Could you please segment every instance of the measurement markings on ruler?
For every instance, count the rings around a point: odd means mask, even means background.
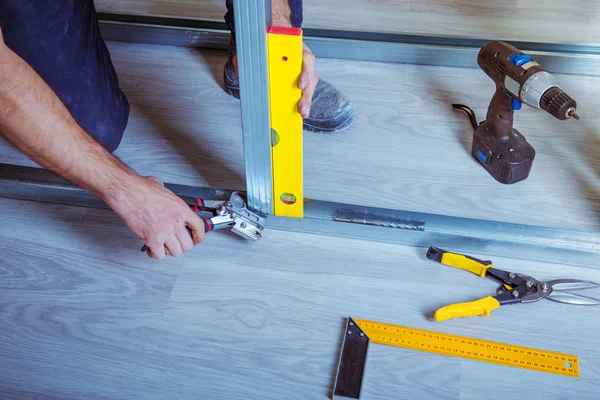
[[[334,399],[358,399],[363,379],[367,352],[369,343],[374,343],[456,357],[555,374],[578,378],[579,374],[578,357],[574,355],[507,344],[431,331],[364,320],[348,318],[346,334],[351,336],[358,328],[366,337],[366,341],[360,341],[360,352],[354,342],[346,339],[343,346],[334,389]],[[356,359],[353,354],[357,355]]]
[[[355,319],[354,321],[365,333],[373,343],[383,344],[415,350],[429,352],[510,366],[523,368],[575,377],[579,376],[577,356],[556,352],[513,345],[442,333],[363,320]]]

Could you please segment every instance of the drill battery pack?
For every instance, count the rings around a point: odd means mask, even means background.
[[[535,150],[520,133],[516,129],[512,129],[512,134],[507,137],[500,138],[493,134],[484,121],[474,132],[471,152],[474,158],[499,182],[505,184],[513,184],[526,179],[529,176],[535,156]]]

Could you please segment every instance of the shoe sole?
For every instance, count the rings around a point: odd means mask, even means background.
[[[355,114],[352,110],[348,115],[342,123],[332,128],[329,128],[321,126],[316,126],[305,120],[304,123],[304,129],[310,132],[323,133],[333,133],[340,132],[345,130],[353,124],[355,118]],[[327,124],[325,121],[325,125],[330,125],[332,124]],[[329,121],[334,121],[333,119]]]

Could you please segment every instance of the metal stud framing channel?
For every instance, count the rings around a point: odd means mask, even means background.
[[[252,211],[265,215],[273,215],[273,194],[270,119],[268,80],[267,45],[267,29],[271,24],[271,0],[258,1],[234,0],[234,12],[239,74],[243,139],[246,170],[246,175],[248,206]]]
[[[432,36],[397,34],[374,32],[328,30],[305,28],[304,33],[305,41],[318,58],[337,58],[359,60],[477,68],[476,60],[478,51],[490,38],[466,38],[447,36]],[[196,47],[226,49],[229,42],[229,31],[222,21],[173,17],[107,13],[99,13],[100,27],[105,40]],[[509,41],[513,45],[531,55],[550,72],[577,74],[600,75],[600,44],[588,44],[584,45]]]
[[[108,205],[91,193],[73,184],[59,176],[45,169],[5,164],[0,163],[0,197],[19,199],[41,202],[104,209],[111,209]],[[233,191],[199,187],[192,187],[176,184],[166,183],[165,186],[177,195],[185,196],[198,197],[208,200],[222,200],[229,199]]]
[[[269,235],[268,230],[280,230],[408,245],[424,248],[435,246],[458,252],[515,258],[600,268],[600,233],[583,232],[447,216],[318,201],[306,200],[305,205],[305,218],[295,219],[271,216],[267,218],[265,236]],[[11,165],[0,164],[0,197],[79,206],[108,209],[106,204],[86,191],[45,170]],[[231,191],[170,184],[165,185],[176,194],[215,200],[229,198]],[[355,222],[339,222],[351,220]]]

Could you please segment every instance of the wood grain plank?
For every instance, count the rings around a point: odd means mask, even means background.
[[[598,391],[599,356],[595,309],[546,302],[498,309],[488,318],[471,318],[436,324],[428,318],[438,306],[488,295],[496,288],[494,282],[426,260],[425,249],[269,230],[260,242],[250,243],[226,232],[212,232],[204,243],[182,258],[156,262],[139,258],[137,244],[112,212],[0,199],[0,215],[9,215],[0,221],[0,396],[4,398],[169,399],[325,399],[330,394],[341,343],[345,317],[351,316],[578,354],[582,363],[579,381],[528,371],[490,366],[436,355],[380,346],[371,348],[363,399],[415,397],[422,399],[453,399],[497,396],[484,382],[493,376],[492,388],[513,387],[516,379],[541,386],[540,392],[584,398]],[[531,274],[541,279],[569,277],[600,281],[600,264],[585,268],[494,257],[496,267]],[[471,254],[484,259],[486,254]]]
[[[27,386],[29,391],[46,393],[58,397],[128,399],[136,398],[153,399],[192,399],[201,398],[220,399],[245,398],[254,400],[265,399],[325,399],[332,371],[333,359],[328,357],[326,364],[320,363],[324,348],[328,349],[330,343],[332,356],[338,338],[332,338],[322,347],[320,338],[309,344],[305,342],[281,346],[281,338],[266,340],[262,337],[231,335],[224,331],[216,334],[199,326],[189,326],[184,323],[116,318],[82,313],[73,318],[62,311],[45,308],[38,313],[33,308],[24,312],[20,320],[3,321],[0,333],[3,343],[0,348],[5,385]],[[302,335],[302,330],[289,330],[287,334]],[[61,329],[49,329],[49,321]],[[17,335],[25,329],[28,335]]]
[[[245,175],[239,101],[227,95],[220,86],[222,70],[225,60],[220,52],[206,52],[165,46],[132,48],[128,45],[116,44],[110,47],[116,67],[123,82],[123,89],[131,102],[134,111],[123,142],[117,152],[120,158],[133,168],[143,173],[152,173],[164,180],[191,185],[245,189]],[[130,51],[136,51],[136,56],[131,58]]]
[[[61,206],[49,206],[44,204],[4,199],[0,199],[0,211],[8,205],[17,210],[0,223],[0,299],[3,303],[3,311],[16,317],[22,308],[33,303],[76,311],[81,310],[93,311],[109,315],[122,315],[142,317],[162,315],[178,272],[182,259],[171,258],[162,263],[151,260],[139,250],[141,245],[112,212]]]
[[[584,399],[592,399],[596,397],[598,390],[596,383],[588,384],[588,379],[598,372],[597,366],[600,361],[596,354],[592,355],[586,352],[579,353],[580,370],[587,376],[576,379],[558,375],[551,378],[552,384],[548,385],[548,374],[542,373],[528,373],[525,380],[523,370],[515,368],[504,368],[496,365],[465,360],[461,367],[461,387],[460,400],[474,400],[484,398],[492,400],[506,399],[506,382],[513,382],[517,391],[525,393],[528,399],[542,400],[547,399],[569,399],[573,398]]]
[[[304,26],[314,28],[434,35],[449,35],[461,37],[483,37],[509,40],[569,43],[598,43],[600,28],[597,23],[600,12],[599,4],[592,0],[576,0],[567,3],[559,0],[534,1],[514,0],[499,2],[490,0],[475,2],[467,0],[427,0],[416,2],[408,0],[330,0],[326,2],[315,0],[304,0]],[[145,13],[222,20],[225,12],[224,0],[181,1],[169,0],[128,0],[124,2],[113,0],[96,0],[97,8],[102,11]]]
[[[281,232],[271,232],[258,243],[251,245],[230,240],[223,235],[213,235],[207,239],[207,246],[196,248],[186,259],[164,315],[165,320],[200,325],[205,328],[273,340],[286,336],[289,328],[305,328],[312,344],[315,337],[336,337],[340,319],[349,316],[533,347],[578,354],[582,356],[586,373],[579,381],[558,384],[550,374],[535,379],[543,380],[548,392],[566,389],[580,394],[598,389],[594,377],[598,370],[593,342],[597,339],[596,321],[588,315],[597,311],[586,307],[567,306],[548,301],[499,309],[488,318],[475,318],[436,323],[430,320],[432,312],[446,304],[477,299],[493,293],[498,284],[452,268],[445,267],[424,258],[425,250],[399,246]],[[392,348],[380,351],[371,365],[382,363],[371,376],[365,399],[411,392],[419,398],[457,398],[456,390],[462,391],[463,372],[456,376],[456,363],[463,360],[434,355],[406,352]],[[540,279],[565,277],[600,280],[600,269],[529,262],[505,258],[494,258],[495,265],[499,268],[530,274]],[[511,384],[510,375],[499,370],[493,375],[497,385],[506,387]],[[526,381],[538,372],[522,370],[519,375]],[[482,386],[476,386],[477,393],[482,396],[485,390]],[[487,258],[480,254],[472,254],[477,257]],[[303,338],[294,337],[295,343]],[[473,378],[482,379],[482,374]]]
[[[141,243],[135,235],[127,229],[122,220],[110,210],[102,210],[0,198],[0,213],[6,218],[7,224],[2,224],[2,234],[11,239],[22,239],[27,243],[35,243],[37,234],[45,240],[48,228],[56,234],[51,237],[55,247],[69,247],[76,248],[82,252],[89,252],[99,258],[117,262],[125,257],[137,261],[142,260],[143,264],[132,263],[130,268],[139,268],[152,271],[164,271],[164,263],[138,256],[144,255],[140,252]],[[173,266],[179,265],[181,261],[176,261]]]
[[[577,0],[568,4],[557,0],[545,1],[532,1],[512,0],[499,3],[489,0],[476,2],[465,0],[428,0],[416,2],[408,0],[380,0],[376,1],[360,0],[345,1],[337,0],[322,2],[315,0],[305,0],[305,25],[325,28],[344,29],[432,35],[447,35],[463,37],[483,37],[513,40],[570,43],[597,41],[598,33],[596,20],[599,11],[597,2],[589,0]],[[549,26],[560,26],[560,29],[545,29]]]
[[[33,392],[28,391],[14,388],[10,388],[4,387],[0,383],[0,394],[3,400],[66,400],[66,397],[59,397],[51,396],[46,394]],[[76,398],[70,398],[74,400]]]

